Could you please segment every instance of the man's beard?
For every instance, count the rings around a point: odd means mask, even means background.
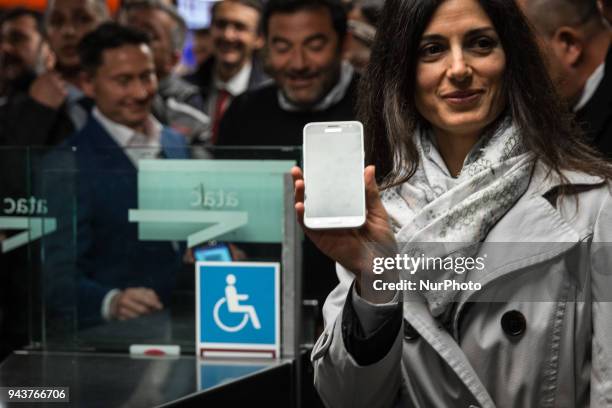
[[[12,81],[17,79],[27,71],[28,71],[27,64],[18,56],[13,55],[4,53],[0,57],[0,72],[4,73],[2,76],[5,81]],[[7,78],[7,73],[12,71],[10,77]]]
[[[281,91],[287,100],[300,109],[307,110],[314,107],[323,100],[340,80],[341,68],[341,61],[330,66],[325,67],[316,72],[309,71],[311,72],[294,73],[287,75],[293,78],[304,78],[306,79],[311,77],[322,76],[324,77],[319,93],[313,100],[305,102],[296,101],[281,87]]]
[[[18,75],[11,79],[5,78],[0,79],[0,95],[6,96],[12,94],[19,92],[23,92],[28,90],[31,84],[36,78],[36,74],[33,69],[31,69],[24,67],[22,71]]]

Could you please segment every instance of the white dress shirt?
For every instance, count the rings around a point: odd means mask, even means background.
[[[159,157],[161,150],[161,135],[163,127],[152,115],[149,116],[144,134],[119,123],[113,121],[100,112],[96,106],[92,111],[94,118],[98,120],[104,129],[108,132],[111,137],[125,152],[136,168],[139,160],[146,159],[153,159]]]
[[[226,91],[231,95],[224,104],[229,105],[231,99],[247,91],[252,69],[252,63],[248,62],[243,66],[239,72],[227,81],[223,81],[215,74],[213,80],[213,85],[205,105],[207,109],[207,113],[211,118],[214,114],[217,101],[218,92],[221,88]],[[225,109],[228,106],[224,106]]]
[[[605,61],[594,71],[589,78],[586,83],[580,99],[578,103],[573,107],[573,112],[576,112],[583,108],[590,100],[596,92],[604,77],[605,71]]]

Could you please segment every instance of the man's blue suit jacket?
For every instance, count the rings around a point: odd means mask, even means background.
[[[47,297],[71,296],[65,291],[72,286],[76,291],[74,298],[79,327],[85,327],[101,323],[101,305],[106,294],[114,288],[145,287],[155,290],[164,305],[168,304],[175,282],[175,277],[181,266],[182,255],[180,247],[170,242],[139,241],[137,223],[128,222],[128,210],[138,208],[137,185],[137,171],[130,159],[95,118],[91,116],[85,127],[67,140],[64,145],[75,147],[73,180],[76,198],[76,253],[71,260],[73,264],[76,257],[76,269],[68,280],[55,273],[55,277],[61,277],[57,282],[53,282],[53,276],[48,276],[51,280]],[[189,154],[184,138],[164,127],[161,137],[161,157],[171,159],[187,159]],[[50,302],[60,305],[63,310],[71,309],[60,299],[56,298]],[[50,254],[51,273],[56,270],[52,250]],[[70,260],[70,255],[60,255],[56,260]]]

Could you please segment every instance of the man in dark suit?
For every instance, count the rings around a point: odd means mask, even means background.
[[[212,11],[211,33],[213,44],[213,55],[195,72],[185,78],[199,87],[204,101],[204,111],[211,119],[211,127],[210,144],[216,144],[218,136],[218,129],[222,116],[234,98],[248,90],[254,89],[268,80],[258,59],[255,54],[263,46],[263,40],[259,28],[262,6],[260,0],[224,0],[213,4]]]
[[[138,240],[137,225],[128,221],[128,210],[138,208],[136,167],[139,160],[158,158],[187,158],[186,144],[183,137],[160,125],[151,114],[151,105],[157,90],[157,83],[152,54],[146,34],[112,23],[107,23],[85,36],[79,47],[79,52],[85,72],[83,90],[96,102],[92,114],[84,128],[68,139],[65,145],[75,147],[74,164],[77,224],[76,229],[76,300],[78,323],[82,327],[113,319],[125,320],[154,312],[163,308],[168,301],[174,285],[175,276],[181,265],[181,252],[172,243],[146,242]],[[59,230],[49,248],[48,272],[46,279],[49,284],[46,295],[49,303],[65,309],[70,307],[62,299],[69,294],[70,281],[61,265],[67,259],[65,237],[70,227],[58,219]],[[51,175],[64,165],[50,158],[49,163],[55,167],[48,170]],[[51,197],[49,206],[58,202],[58,197]],[[52,211],[63,206],[59,203]]]
[[[590,144],[598,149],[607,157],[612,158],[612,61],[611,34],[609,26],[604,20],[598,8],[597,0],[519,0],[520,5],[534,27],[551,76],[559,93],[566,101],[576,115],[577,122],[584,130]]]

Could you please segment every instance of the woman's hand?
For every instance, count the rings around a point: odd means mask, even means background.
[[[295,207],[298,221],[303,228],[305,233],[322,252],[348,270],[356,274],[358,289],[362,297],[372,302],[381,303],[390,300],[388,294],[362,289],[372,288],[372,282],[377,279],[396,280],[396,272],[392,271],[383,275],[376,275],[372,272],[373,258],[379,256],[394,256],[396,249],[395,239],[388,222],[388,216],[380,198],[379,192],[375,179],[375,166],[368,166],[364,171],[367,216],[365,224],[357,229],[338,229],[316,230],[310,229],[304,226],[304,183],[302,171],[299,167],[293,167],[291,171],[294,182],[295,194]]]

